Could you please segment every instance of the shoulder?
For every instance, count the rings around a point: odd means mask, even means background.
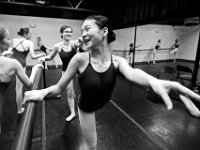
[[[30,45],[34,45],[34,42],[30,40],[26,40],[23,42],[30,44]]]
[[[21,68],[21,65],[17,60],[12,58],[4,57],[4,58],[5,65],[6,63],[8,67],[15,70],[19,68],[20,66]]]
[[[83,72],[79,70],[85,70],[82,68],[86,68],[83,66],[86,66],[88,64],[89,60],[89,54],[87,53],[76,53],[71,60],[70,63],[73,67],[78,68],[79,72]]]
[[[63,42],[59,42],[59,43],[54,44],[54,47],[59,47],[63,45]]]
[[[7,58],[9,59],[8,62],[10,62],[11,65],[17,68],[21,66],[22,65],[18,62],[20,61],[15,60],[17,59]]]
[[[128,63],[126,59],[122,57],[114,55],[112,55],[113,59],[113,61],[116,67],[120,67],[118,66],[123,63]]]
[[[74,59],[80,63],[85,63],[88,59],[89,61],[89,52],[84,52],[86,53],[77,53],[74,55]]]
[[[126,59],[120,56],[112,55],[114,61],[120,63],[118,62],[124,61],[128,61]]]
[[[53,48],[56,50],[60,50],[63,44],[63,42],[59,42],[59,43],[54,44]]]

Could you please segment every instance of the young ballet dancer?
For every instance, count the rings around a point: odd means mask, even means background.
[[[135,69],[129,66],[127,60],[121,57],[113,55],[111,52],[109,44],[115,40],[115,35],[112,29],[111,23],[106,17],[99,15],[95,16],[90,16],[85,19],[82,25],[81,31],[82,33],[82,39],[86,48],[92,50],[89,52],[81,53],[77,53],[71,60],[69,64],[67,69],[57,84],[49,87],[45,89],[39,90],[29,91],[25,93],[25,101],[41,101],[47,96],[56,95],[62,92],[74,77],[78,73],[78,80],[81,90],[81,94],[78,103],[78,111],[82,134],[85,139],[88,150],[96,150],[97,142],[96,121],[95,116],[95,112],[100,109],[110,101],[114,86],[115,86],[117,76],[119,72],[124,75],[125,78],[130,81],[150,88],[161,97],[166,105],[168,110],[172,109],[173,105],[171,100],[168,94],[170,90],[175,90],[180,98],[192,115],[199,117],[200,116],[200,112],[190,99],[200,101],[200,96],[195,93],[189,89],[176,82],[161,80],[154,77],[150,75],[139,69]]]

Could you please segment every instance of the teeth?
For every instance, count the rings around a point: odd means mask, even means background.
[[[83,42],[86,43],[90,40],[90,39],[86,37],[87,38],[83,38]]]

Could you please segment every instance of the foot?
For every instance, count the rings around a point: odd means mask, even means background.
[[[76,115],[74,114],[72,114],[70,115],[66,118],[67,123],[68,122],[75,118]]]
[[[55,97],[57,98],[61,98],[61,95],[60,94]]]
[[[17,114],[22,114],[25,110],[25,108],[20,108],[22,109],[18,110]]]

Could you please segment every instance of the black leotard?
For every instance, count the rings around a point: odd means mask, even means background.
[[[59,54],[62,62],[63,64],[62,70],[65,71],[66,70],[69,63],[71,59],[76,53],[76,48],[75,50],[72,46],[71,48],[71,51],[67,52],[64,51],[63,48],[61,50]]]
[[[112,94],[113,89],[116,82],[117,72],[118,74],[118,70],[119,69],[115,68],[112,58],[112,54],[111,57],[111,63],[109,68],[104,72],[98,72],[93,69],[91,62],[91,56],[89,52],[89,63],[83,73],[79,73],[78,80],[80,87],[81,91],[81,95],[79,100],[78,103],[79,108],[83,111],[88,112],[92,112],[97,110],[101,108],[110,101]]]
[[[8,88],[10,84],[10,82],[2,82],[0,79],[0,129],[1,127],[1,122],[3,109],[3,105],[4,101],[6,98],[7,95],[8,97],[8,91],[9,89]]]
[[[175,44],[174,47],[177,48],[179,47],[179,44]]]
[[[21,41],[17,46],[13,48],[13,53],[12,58],[13,58],[19,61],[22,66],[25,67],[26,67],[26,58],[29,51],[25,51],[25,49],[22,44],[23,41]],[[22,50],[22,52],[16,49],[18,45],[20,45],[21,44],[24,50],[23,52]]]
[[[160,45],[156,45],[155,48],[157,51],[160,47]]]

